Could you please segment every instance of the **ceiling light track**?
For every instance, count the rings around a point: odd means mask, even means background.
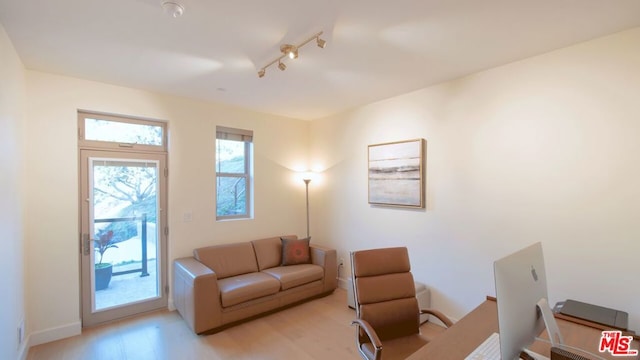
[[[299,49],[310,42],[314,40],[316,41],[316,45],[321,48],[325,48],[327,42],[319,37],[324,33],[321,31],[314,35],[303,42],[297,45],[288,44],[284,44],[280,46],[281,55],[264,66],[258,71],[258,75],[260,78],[264,77],[266,73],[266,69],[272,65],[277,64],[277,66],[281,71],[285,70],[287,66],[281,61],[287,57],[291,59],[298,59]]]

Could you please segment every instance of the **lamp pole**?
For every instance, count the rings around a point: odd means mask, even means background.
[[[308,239],[310,235],[309,226],[309,195],[308,190],[311,179],[303,179],[304,183],[305,181],[306,193],[306,212],[307,232],[307,237]]]

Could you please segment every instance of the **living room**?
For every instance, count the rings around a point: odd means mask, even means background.
[[[310,121],[263,113],[230,105],[176,96],[26,68],[4,27],[0,27],[0,47],[3,65],[0,69],[0,163],[3,169],[0,220],[5,231],[3,273],[0,284],[7,295],[0,310],[1,358],[24,358],[30,346],[80,334],[80,272],[78,262],[78,178],[77,111],[86,110],[168,121],[170,138],[169,161],[169,260],[191,255],[194,248],[290,233],[306,234],[305,187],[296,172],[310,168],[319,172],[309,186],[311,241],[332,247],[348,262],[350,250],[392,246],[408,246],[414,278],[431,288],[432,306],[458,320],[494,292],[492,261],[539,240],[544,244],[551,304],[571,297],[629,312],[631,329],[640,330],[640,303],[636,277],[640,230],[637,225],[640,169],[640,123],[636,118],[640,108],[640,27],[632,28],[453,79]],[[426,139],[426,208],[410,209],[371,206],[367,200],[367,145],[418,138]],[[244,221],[215,222],[214,147],[216,125],[253,130],[255,137],[254,219]],[[349,263],[339,274],[340,287],[347,287]],[[25,341],[18,345],[14,333],[22,321]],[[182,221],[185,212],[193,214],[192,222]]]

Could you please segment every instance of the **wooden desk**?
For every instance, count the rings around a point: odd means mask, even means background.
[[[411,356],[406,360],[423,360],[427,359],[440,360],[462,360],[494,332],[498,332],[498,323],[497,306],[494,300],[489,299],[483,303],[425,346]],[[602,330],[593,328],[562,319],[556,319],[565,343],[588,351],[607,359],[620,359],[639,360],[640,356],[632,357],[615,357],[607,353],[599,353],[598,348]],[[550,356],[550,345],[537,340],[530,348],[531,350],[548,357]],[[632,349],[640,349],[640,344],[639,340],[633,340]],[[549,339],[544,329],[544,335],[539,337]]]

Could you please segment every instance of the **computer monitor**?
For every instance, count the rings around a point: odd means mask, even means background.
[[[519,359],[520,352],[527,348],[545,328],[545,320],[553,322],[546,326],[553,339],[556,335],[559,341],[562,341],[554,319],[547,303],[547,286],[545,266],[541,242],[530,246],[494,262],[494,269],[498,314],[500,345],[501,359],[506,360]]]

